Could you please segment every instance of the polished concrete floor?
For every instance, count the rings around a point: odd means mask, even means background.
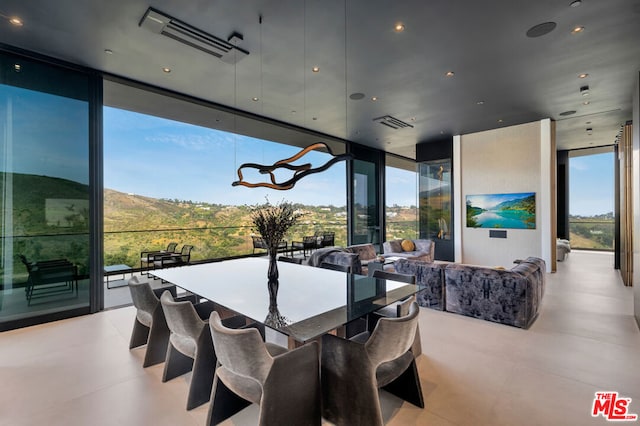
[[[539,318],[528,331],[447,313],[421,308],[420,321],[424,354],[417,360],[426,406],[422,410],[382,392],[384,417],[388,425],[606,425],[603,417],[591,418],[591,411],[595,391],[614,391],[631,398],[630,411],[640,414],[640,333],[632,315],[632,289],[623,287],[610,254],[574,251],[558,268],[558,273],[547,275],[547,288]],[[188,375],[161,384],[162,364],[144,370],[141,365],[144,349],[127,350],[135,312],[133,308],[128,307],[44,325],[0,333],[0,425],[93,425],[205,425],[207,405],[185,411]],[[253,425],[257,418],[257,407],[251,406],[224,424]]]

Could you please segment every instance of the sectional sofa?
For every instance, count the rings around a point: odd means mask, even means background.
[[[450,263],[446,264],[431,263],[405,259],[400,259],[395,262],[395,270],[399,273],[415,275],[417,284],[426,287],[417,294],[417,301],[422,306],[456,313],[522,328],[528,328],[536,319],[544,292],[546,266],[544,260],[532,257],[516,262],[514,267],[508,270],[481,266]]]

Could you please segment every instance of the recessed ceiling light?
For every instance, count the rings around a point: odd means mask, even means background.
[[[584,105],[589,105],[590,103],[590,101],[586,100],[588,101],[584,101],[583,104]]]
[[[364,98],[366,94],[357,92],[356,93],[352,93],[349,97],[350,99],[355,100],[360,100]]]
[[[374,96],[370,99],[375,102],[376,101],[379,99],[375,96]]]
[[[591,124],[591,121],[587,121],[587,122],[584,123],[588,125]]]
[[[411,116],[410,121],[416,121],[416,117],[412,117]]]
[[[589,96],[590,92],[589,90],[589,86],[583,86],[581,87],[580,88],[580,93],[583,97],[585,96]]]
[[[9,18],[9,21],[12,25],[20,27],[21,26],[23,26],[23,22],[20,18],[16,17],[13,17]]]
[[[251,99],[255,102],[259,101],[259,98],[258,97],[254,97]]]
[[[171,71],[171,69],[167,67],[163,67],[162,70],[165,73],[170,73]]]
[[[317,119],[317,117],[312,117],[312,120],[316,121]]]
[[[485,102],[483,101],[477,101],[476,104],[479,105],[484,105]]]
[[[320,70],[318,66],[314,66],[313,68],[312,66],[312,72],[316,73],[320,71],[318,70]]]
[[[297,113],[296,110],[292,110],[291,113],[291,114],[295,115]]]
[[[503,121],[503,119],[498,119],[497,121],[498,123],[502,123]]]
[[[14,64],[14,68],[15,72],[20,72],[21,70],[21,65],[19,64]]]
[[[454,72],[453,71],[449,71],[445,73],[446,78],[447,77],[450,77],[454,76]]]
[[[577,34],[583,32],[585,28],[584,26],[577,26],[572,29],[571,34]]]
[[[570,110],[562,112],[558,115],[563,116],[567,116],[575,114],[577,112],[574,110]]]
[[[394,25],[394,30],[397,32],[403,32],[405,29],[405,27],[403,23],[399,22],[400,23],[396,23],[395,27]]]
[[[579,74],[578,78],[583,79],[588,77],[590,75],[587,73],[581,73],[583,74]]]
[[[104,53],[110,55],[114,54],[112,53],[114,52],[110,49],[104,49]]]
[[[570,7],[577,7],[581,5],[582,4],[581,0],[576,0],[570,3]]]

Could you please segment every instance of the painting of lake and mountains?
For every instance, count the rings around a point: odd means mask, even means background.
[[[480,195],[466,195],[466,207],[467,227],[478,228],[498,228],[521,229],[535,229],[536,225],[535,212],[535,193],[529,193],[490,194]]]

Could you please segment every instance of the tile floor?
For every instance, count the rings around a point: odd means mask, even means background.
[[[528,331],[447,313],[422,308],[420,319],[424,355],[417,361],[427,408],[419,409],[383,392],[382,398],[385,421],[389,425],[607,425],[605,418],[592,418],[590,414],[595,391],[617,391],[623,396],[632,398],[631,412],[640,414],[640,333],[632,315],[632,289],[623,287],[610,254],[574,251],[558,268],[558,273],[547,275],[547,289],[539,318]],[[144,370],[141,365],[144,349],[127,350],[135,310],[128,307],[44,325],[0,333],[0,426],[40,425],[205,425],[207,405],[185,411],[188,375],[161,384],[162,364]],[[257,418],[257,408],[252,405],[224,424],[231,425],[253,425]]]

